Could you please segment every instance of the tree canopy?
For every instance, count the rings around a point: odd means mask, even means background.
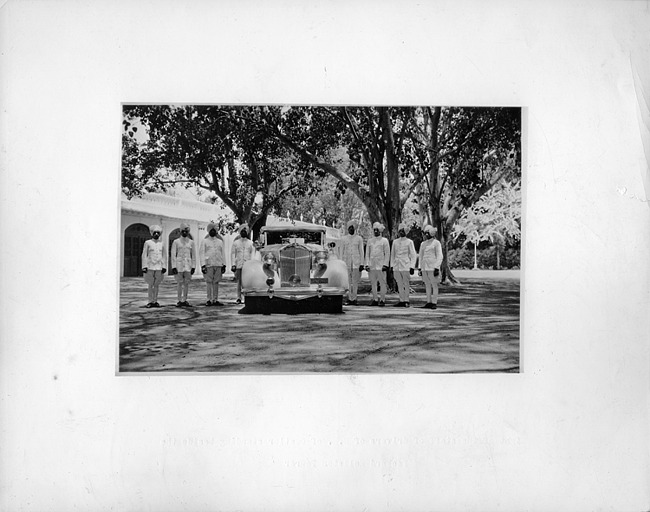
[[[447,240],[460,214],[498,183],[521,173],[521,125],[519,108],[482,107],[345,107],[267,107],[262,118],[267,125],[268,133],[295,151],[298,156],[337,179],[341,191],[349,190],[358,197],[368,211],[370,222],[381,221],[387,228],[387,236],[395,238],[405,204],[414,194],[420,206],[422,218],[437,227],[445,253]],[[442,277],[453,279],[445,257]]]
[[[128,106],[124,108],[122,168],[122,190],[129,197],[146,192],[164,191],[173,184],[182,183],[186,186],[209,190],[231,210],[239,222],[255,223],[287,195],[298,197],[317,192],[320,181],[314,178],[317,170],[309,166],[304,166],[291,150],[260,130],[260,123],[254,118],[260,114],[258,107],[192,106],[154,105],[150,106]]]
[[[336,181],[335,195],[350,192],[358,198],[367,212],[370,223],[380,220],[386,227],[386,236],[394,239],[407,201],[416,202],[423,220],[437,227],[445,255],[447,241],[459,216],[498,183],[521,175],[520,108],[484,107],[387,106],[167,106],[129,106],[124,108],[123,163],[122,186],[127,195],[164,189],[171,183],[180,182],[212,191],[235,215],[240,222],[261,222],[270,210],[319,194],[329,175]],[[442,277],[453,279],[445,260]]]
[[[520,182],[513,183],[503,182],[494,187],[463,213],[455,224],[452,234],[453,238],[459,238],[464,236],[466,241],[474,244],[475,259],[474,266],[477,267],[476,256],[476,250],[479,243],[483,241],[490,241],[497,248],[497,268],[499,264],[499,255],[501,250],[507,242],[518,241],[521,235],[521,186]]]

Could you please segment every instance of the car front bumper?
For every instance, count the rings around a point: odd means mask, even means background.
[[[320,289],[316,287],[273,287],[258,289],[242,290],[244,296],[261,297],[275,297],[288,300],[296,301],[303,300],[308,298],[324,296],[343,296],[347,290],[337,287],[321,287]]]

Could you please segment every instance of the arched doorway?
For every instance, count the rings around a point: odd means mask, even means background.
[[[131,277],[142,276],[142,252],[145,241],[150,238],[149,227],[143,224],[132,224],[126,229],[124,237],[124,277]]]
[[[170,234],[168,240],[168,257],[169,265],[171,268],[171,250],[173,241],[181,236],[180,233],[180,228],[175,228]],[[191,240],[193,240],[192,234],[191,233],[188,235]],[[197,259],[198,261],[198,257],[197,255]]]

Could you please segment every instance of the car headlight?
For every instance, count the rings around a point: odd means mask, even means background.
[[[277,261],[275,255],[271,252],[269,252],[263,255],[263,262],[265,266],[270,267],[274,267],[277,263]]]
[[[320,265],[322,264],[326,264],[329,256],[327,251],[317,251],[315,254],[315,262]]]

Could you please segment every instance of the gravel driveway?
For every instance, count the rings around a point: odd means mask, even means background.
[[[146,309],[146,286],[141,278],[123,278],[121,284],[119,362],[120,373],[140,372],[299,373],[327,372],[340,373],[436,373],[459,372],[519,372],[519,279],[511,276],[492,278],[478,275],[462,279],[462,286],[441,286],[438,310],[418,309],[426,301],[422,281],[412,281],[411,309],[390,307],[397,301],[397,294],[388,294],[386,308],[368,307],[370,299],[368,281],[362,281],[358,306],[344,306],[343,314],[265,315],[243,315],[243,306],[235,304],[235,286],[231,281],[222,282],[219,292],[223,307],[205,307],[205,284],[198,278],[191,283],[189,301],[194,308],[176,308],[175,283],[167,277],[163,283],[159,300],[163,307],[156,309]]]

